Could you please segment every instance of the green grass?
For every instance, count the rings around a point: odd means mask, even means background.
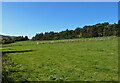
[[[78,42],[67,42],[69,40],[64,40],[65,41],[67,41],[63,43],[58,43],[48,44],[50,43],[42,44],[37,44],[37,42],[51,42],[49,41],[26,41],[18,42],[10,44],[3,45],[3,53],[4,53],[3,57],[7,57],[7,60],[6,58],[2,59],[4,60],[3,64],[4,72],[10,72],[8,73],[7,74],[7,78],[12,78],[9,80],[18,81],[66,81],[118,81],[118,42],[117,37],[100,37],[102,38],[98,38],[74,39],[69,39],[71,40],[82,40],[80,41]],[[63,41],[63,40],[58,40],[54,40],[54,42],[59,41]],[[106,39],[104,40],[99,40],[101,39]],[[9,68],[8,64],[10,64]],[[86,41],[81,41],[85,40],[87,40]]]

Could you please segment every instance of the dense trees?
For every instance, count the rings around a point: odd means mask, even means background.
[[[27,36],[23,37],[24,36],[20,36],[13,38],[9,37],[5,39],[2,39],[2,44],[6,44],[13,43],[17,41],[24,41],[29,40]]]
[[[88,38],[95,37],[110,36],[118,36],[118,26],[120,23],[120,22],[119,20],[119,24],[110,24],[107,22],[90,26],[84,26],[83,28],[79,28],[79,27],[74,30],[70,30],[66,29],[65,31],[57,32],[46,32],[43,34],[44,33],[37,34],[31,39],[34,40],[54,40],[65,39],[80,38]]]
[[[17,41],[22,41],[29,40],[27,36],[23,37],[24,36],[19,36],[17,37],[16,37],[12,40]]]
[[[66,39],[81,38],[87,38],[96,37],[111,36],[116,36],[120,35],[120,33],[117,31],[120,31],[119,28],[120,30],[120,19],[118,23],[119,24],[110,24],[107,22],[90,26],[85,26],[82,28],[78,27],[74,30],[70,30],[66,29],[65,31],[57,32],[52,32],[54,31],[42,33],[37,34],[33,37],[32,38],[31,40],[53,40]],[[8,37],[7,39],[2,39],[4,40],[0,41],[1,42],[4,44],[12,43],[18,41],[24,41],[29,40],[27,36],[23,37],[24,36],[17,36],[19,37],[12,38]]]
[[[120,38],[120,31],[119,33],[120,29],[120,19],[118,22],[118,35]]]

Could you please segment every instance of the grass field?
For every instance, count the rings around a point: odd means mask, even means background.
[[[96,38],[76,39],[65,40],[47,41],[23,41],[10,44],[3,45],[3,73],[7,78],[7,79],[15,81],[118,81],[118,42],[117,37],[102,37],[100,38]],[[39,42],[39,44],[36,43]]]

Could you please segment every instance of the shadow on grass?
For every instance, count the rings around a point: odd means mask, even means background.
[[[17,53],[28,52],[35,51],[33,50],[26,50],[18,51],[14,51],[10,50],[12,51],[6,51],[2,52],[2,83],[14,83],[14,78],[11,76],[14,75],[16,72],[16,75],[18,74],[17,73],[21,72],[25,72],[25,70],[21,70],[17,69],[15,70],[13,69],[19,66],[19,64],[15,64],[10,57],[6,56],[7,53]],[[12,69],[8,68],[10,67],[14,68]],[[19,79],[19,74],[18,76],[15,77],[18,77]]]
[[[22,51],[8,51],[2,52],[3,54],[10,53],[17,53],[28,52],[35,51],[33,50],[24,50]]]

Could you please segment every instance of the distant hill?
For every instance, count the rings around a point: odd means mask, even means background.
[[[14,36],[2,35],[0,33],[0,39],[7,39],[9,37],[13,39],[14,38],[18,36]]]

